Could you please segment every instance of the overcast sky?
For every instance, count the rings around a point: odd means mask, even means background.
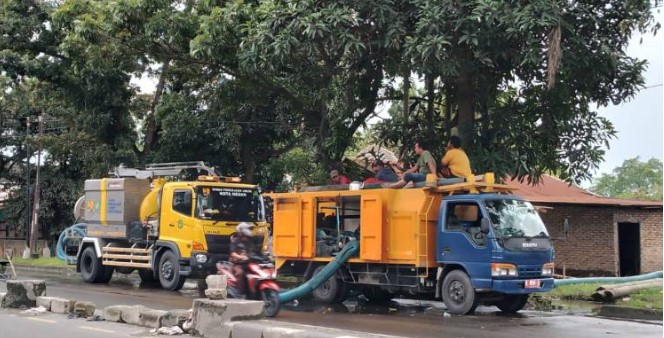
[[[662,36],[664,31],[660,30],[656,36],[650,34],[634,36],[627,51],[628,55],[642,59],[648,60],[649,64],[645,75],[647,88],[640,91],[634,99],[617,106],[611,106],[600,109],[600,114],[612,121],[618,133],[617,138],[610,142],[611,147],[607,152],[605,159],[595,176],[599,176],[602,173],[609,173],[616,167],[621,165],[624,160],[638,156],[644,161],[654,157],[662,161],[663,149],[663,65],[663,45]],[[657,22],[664,23],[661,11],[655,15]],[[638,42],[643,37],[643,43]]]

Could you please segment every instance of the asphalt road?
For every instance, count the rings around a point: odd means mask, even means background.
[[[517,315],[505,316],[492,307],[480,307],[477,314],[468,316],[445,316],[442,304],[411,301],[406,301],[380,306],[368,306],[360,300],[348,300],[345,305],[329,306],[320,305],[303,299],[297,306],[290,304],[285,307],[276,319],[280,321],[410,337],[483,337],[490,336],[495,338],[532,337],[559,337],[568,335],[577,338],[613,335],[628,337],[662,337],[662,323],[645,323],[599,318],[581,314],[571,315],[566,311],[549,312],[523,311]],[[51,296],[90,301],[96,304],[98,309],[111,305],[130,305],[139,304],[156,309],[187,309],[191,307],[192,299],[199,296],[196,291],[175,292],[165,291],[155,286],[147,287],[126,279],[115,279],[108,285],[85,284],[78,278],[40,277],[47,280],[47,294]],[[89,322],[79,319],[69,320],[63,315],[38,316],[32,319],[18,313],[4,314],[0,311],[0,337],[40,337],[42,332],[57,332],[56,336],[49,333],[49,338],[59,338],[62,332],[69,333],[61,337],[90,337],[94,328],[116,332],[115,336],[142,336],[140,328],[112,323]],[[0,292],[4,291],[4,283],[0,282]],[[39,321],[41,318],[56,322]],[[22,280],[33,277],[23,276]]]

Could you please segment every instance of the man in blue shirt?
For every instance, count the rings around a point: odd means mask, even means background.
[[[398,178],[396,174],[390,167],[386,167],[381,160],[376,160],[373,164],[373,169],[376,174],[375,177],[378,181],[383,182],[397,182]]]

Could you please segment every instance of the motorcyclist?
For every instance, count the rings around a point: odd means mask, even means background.
[[[231,236],[231,240],[229,260],[232,264],[232,272],[236,278],[236,288],[239,296],[243,296],[246,292],[246,287],[247,281],[246,276],[247,264],[249,261],[251,256],[257,255],[253,238],[253,232],[254,224],[243,222],[237,225],[235,234]]]

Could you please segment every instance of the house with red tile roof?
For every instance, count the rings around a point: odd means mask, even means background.
[[[549,231],[550,235],[554,239],[556,271],[561,274],[564,269],[567,275],[576,276],[626,276],[662,270],[663,261],[662,202],[630,200],[602,197],[574,185],[570,185],[554,177],[545,175],[538,185],[533,186],[510,179],[506,183],[520,187],[513,193],[526,199],[539,208],[541,216]]]

